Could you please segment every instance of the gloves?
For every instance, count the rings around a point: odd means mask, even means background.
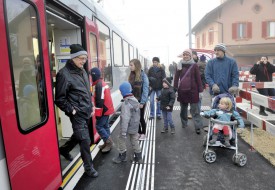
[[[220,91],[220,89],[217,84],[215,84],[212,86],[212,90],[214,94],[218,94]]]
[[[203,95],[202,91],[200,94],[199,92],[199,99],[202,99]]]
[[[233,86],[228,89],[228,90],[230,94],[234,95],[235,93],[235,96],[238,92],[238,87],[237,86]]]

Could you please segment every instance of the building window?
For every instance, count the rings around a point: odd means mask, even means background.
[[[275,21],[266,21],[262,23],[262,37],[265,38],[275,38]]]
[[[211,27],[208,31],[208,41],[209,45],[212,45],[214,42],[214,29],[212,28]]]
[[[204,32],[202,35],[202,47],[204,48],[206,45],[206,34]]]
[[[233,23],[232,26],[232,39],[237,40],[250,39],[252,36],[252,23],[250,22],[240,22],[238,23]]]
[[[197,44],[196,43],[198,50],[200,47],[200,39],[201,38],[197,37],[197,42],[196,40]]]

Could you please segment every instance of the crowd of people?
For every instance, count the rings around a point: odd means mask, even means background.
[[[198,56],[196,52],[189,49],[184,50],[182,54],[182,60],[178,63],[173,62],[169,67],[169,77],[167,77],[164,67],[161,66],[159,57],[152,57],[153,64],[149,69],[147,74],[142,68],[141,63],[138,59],[132,59],[129,63],[130,73],[128,77],[128,81],[124,81],[119,87],[119,89],[123,98],[121,110],[121,120],[120,131],[118,139],[118,156],[113,159],[113,163],[121,163],[127,161],[127,148],[126,143],[127,135],[130,139],[134,153],[133,160],[138,163],[142,163],[141,149],[139,145],[139,140],[146,140],[146,122],[144,118],[145,108],[149,98],[150,102],[150,111],[149,120],[156,119],[163,120],[163,128],[160,132],[164,134],[168,132],[170,126],[171,134],[175,134],[176,128],[172,116],[173,106],[176,99],[180,104],[180,117],[182,129],[188,127],[188,106],[190,106],[191,119],[194,121],[195,132],[199,135],[203,126],[203,121],[202,117],[210,113],[201,113],[201,104],[203,96],[203,92],[209,85],[209,92],[213,97],[223,93],[238,94],[239,74],[237,64],[235,60],[226,56],[226,48],[225,44],[217,44],[214,49],[216,57],[209,60],[206,65],[206,59],[205,55]],[[91,142],[89,134],[88,124],[91,117],[95,114],[96,122],[96,129],[101,138],[105,143],[98,148],[104,153],[109,152],[113,146],[113,141],[110,133],[109,116],[115,112],[112,101],[110,90],[107,85],[101,77],[101,71],[97,68],[92,68],[89,73],[92,77],[93,95],[95,100],[94,105],[91,101],[91,94],[88,76],[83,67],[87,60],[87,52],[78,44],[74,44],[70,46],[71,50],[71,59],[67,61],[66,66],[59,71],[56,78],[56,86],[55,103],[70,119],[73,129],[73,134],[69,140],[60,149],[60,154],[70,161],[72,157],[69,153],[76,144],[80,144],[80,151],[84,164],[85,172],[88,176],[97,177],[98,173],[94,168],[90,151],[90,146]],[[256,75],[256,81],[272,81],[272,73],[275,72],[275,67],[269,63],[267,57],[262,57],[261,60],[254,65],[250,72]],[[219,106],[219,110],[212,110],[212,112],[222,111],[219,118],[227,119],[232,107],[232,103],[227,99],[223,99]],[[216,126],[212,140],[210,143],[214,143],[217,130],[224,130],[226,138],[226,146],[229,146],[228,141],[230,134],[230,130],[225,127]],[[275,96],[275,89],[258,89],[260,94]],[[260,110],[260,115],[267,115],[261,105]],[[237,117],[242,124],[240,117]],[[234,111],[233,113],[238,116]]]

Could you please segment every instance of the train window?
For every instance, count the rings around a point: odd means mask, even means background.
[[[95,17],[95,21],[98,27],[99,31],[99,35],[100,37],[99,41],[100,55],[99,53],[100,67],[103,68],[108,68],[108,75],[105,75],[105,73],[104,73],[105,77],[104,75],[105,82],[107,82],[109,85],[111,87],[113,83],[112,70],[111,56],[110,43],[110,31],[108,27],[99,20],[96,18]],[[109,77],[106,77],[107,76]]]
[[[129,55],[129,46],[128,42],[127,42],[123,40],[123,54],[124,66],[129,66],[129,60],[130,62]]]
[[[89,36],[90,44],[89,42],[90,46],[90,50],[91,64],[92,68],[94,67],[98,67],[97,51],[97,43],[96,36],[92,33],[90,33],[90,38]]]
[[[119,36],[114,32],[113,33],[113,50],[114,54],[113,52],[114,56],[114,66],[121,66],[123,65],[122,50],[122,38]]]
[[[130,60],[132,60],[134,57],[134,49],[132,45],[129,45],[130,56]]]
[[[42,71],[42,65],[40,57],[41,53],[39,47],[40,39],[39,41],[37,19],[38,15],[33,6],[23,1],[10,0],[6,2],[6,14],[8,22],[8,29],[10,52],[10,58],[12,67],[14,83],[13,85],[16,92],[16,100],[18,116],[19,116],[20,128],[24,132],[32,129],[46,119],[46,103],[44,98],[45,92]]]

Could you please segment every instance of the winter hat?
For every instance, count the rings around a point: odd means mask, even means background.
[[[218,44],[217,44],[214,49],[215,50],[220,50],[224,52],[225,54],[226,49],[226,45],[222,43]]]
[[[97,81],[101,76],[101,74],[100,70],[96,67],[95,67],[90,70],[90,74],[92,77],[93,82]]]
[[[74,44],[70,45],[70,47],[71,51],[70,49],[71,59],[72,59],[78,56],[83,55],[87,55],[87,53],[80,44]]]
[[[25,97],[29,97],[31,93],[35,92],[35,87],[32,85],[26,85],[23,90],[23,96]]]
[[[206,61],[206,57],[203,55],[200,56],[200,61],[205,62]]]
[[[192,56],[192,50],[190,49],[185,49],[183,52],[183,54],[190,54],[188,55]]]
[[[167,77],[163,79],[163,83],[164,82],[169,86],[171,86],[172,81],[173,77]]]
[[[119,90],[120,90],[123,97],[126,97],[124,96],[128,95],[132,94],[132,88],[130,83],[128,82],[124,82],[119,86]]]
[[[192,51],[192,52],[193,55],[197,55],[197,52],[196,51]]]
[[[160,59],[157,57],[153,57],[152,62],[156,61],[156,62],[160,63]]]

